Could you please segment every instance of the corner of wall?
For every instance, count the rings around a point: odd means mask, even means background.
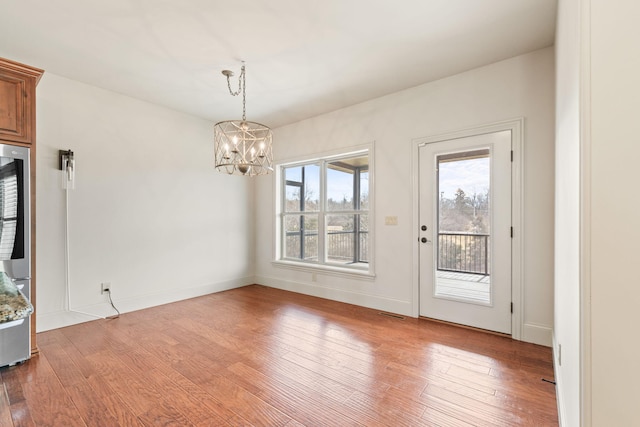
[[[551,327],[529,323],[525,323],[523,326],[523,333],[522,340],[528,342],[548,347],[552,347],[553,341],[553,332]]]
[[[174,290],[119,299],[114,295],[114,303],[121,313],[125,313],[197,297],[250,285],[256,282],[255,276],[246,277],[194,287],[184,287]],[[95,304],[86,306],[46,313],[37,314],[37,332],[43,332],[64,327],[95,320],[101,316],[105,317],[113,314],[112,308],[107,304]],[[99,313],[98,315],[85,315],[80,312]]]
[[[370,294],[346,290],[333,287],[321,286],[315,284],[277,278],[262,275],[255,277],[256,283],[273,288],[294,292],[316,297],[328,299],[369,308],[408,316],[412,316],[412,302]]]

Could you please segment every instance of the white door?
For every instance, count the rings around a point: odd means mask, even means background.
[[[423,144],[419,148],[419,220],[420,224],[419,245],[419,292],[420,296],[419,311],[421,316],[438,319],[503,333],[511,334],[511,130],[506,130],[450,140]]]

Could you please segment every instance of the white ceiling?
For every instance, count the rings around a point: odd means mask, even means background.
[[[0,56],[44,69],[49,72],[215,121],[240,118],[242,110],[240,98],[229,95],[222,69],[233,69],[238,76],[242,59],[247,63],[247,119],[277,127],[551,45],[554,40],[557,0],[228,0],[3,0],[0,4]]]

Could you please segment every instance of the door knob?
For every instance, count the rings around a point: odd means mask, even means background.
[[[422,237],[421,240],[422,243],[428,243],[429,241],[426,237]]]
[[[422,231],[426,231],[427,230],[427,226],[426,225],[422,225],[421,228]]]

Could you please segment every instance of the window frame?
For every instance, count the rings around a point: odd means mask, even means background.
[[[369,278],[375,277],[374,269],[375,259],[374,218],[374,155],[373,143],[364,145],[279,162],[274,166],[275,212],[274,253],[272,262],[275,266],[313,272],[320,271],[331,274]],[[354,199],[354,207],[350,210],[329,210],[327,204],[327,165],[332,162],[366,155],[369,159],[367,168],[369,185],[368,192],[368,210],[356,209],[359,204]],[[325,246],[327,235],[326,219],[328,215],[339,215],[342,214],[367,215],[368,253],[368,262],[350,265],[329,261]],[[317,211],[286,212],[285,206],[287,181],[285,175],[285,169],[300,166],[314,165],[319,165],[319,203]],[[307,215],[305,214],[317,215],[318,221],[318,253],[317,260],[307,260],[285,257],[285,217],[293,215]],[[301,191],[301,204],[303,197]],[[357,231],[354,225],[354,233]]]

